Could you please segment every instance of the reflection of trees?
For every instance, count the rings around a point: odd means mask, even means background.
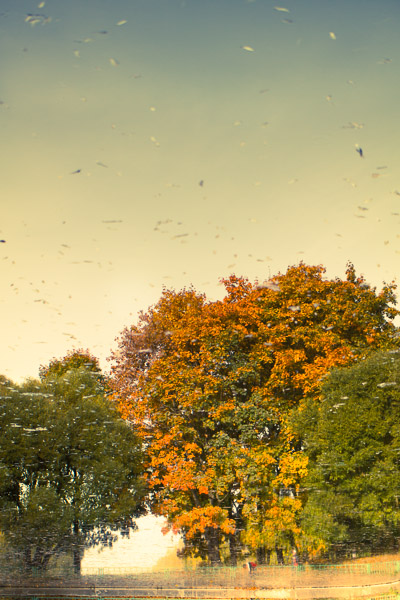
[[[321,548],[319,541],[312,538],[301,527],[303,499],[300,493],[301,483],[307,472],[307,457],[289,425],[289,415],[309,397],[318,402],[322,380],[334,366],[349,364],[373,348],[393,346],[395,329],[391,321],[398,313],[391,305],[395,300],[393,286],[386,286],[379,295],[348,265],[345,279],[326,280],[322,266],[313,267],[300,263],[261,285],[253,285],[246,279],[233,276],[225,280],[226,296],[222,301],[210,302],[192,289],[177,292],[165,290],[158,303],[141,316],[138,325],[124,331],[115,358],[112,381],[123,415],[134,421],[146,446],[151,505],[154,511],[167,517],[170,527],[181,532],[185,545],[182,554],[196,556],[213,563],[228,561],[233,564],[250,549],[263,562],[273,551],[280,563],[295,547],[302,552]]]
[[[31,380],[20,386],[15,385],[3,378],[0,384],[1,401],[0,424],[3,433],[0,439],[0,526],[9,547],[20,559],[28,570],[45,570],[51,558],[63,552],[72,553],[75,571],[79,572],[84,548],[95,545],[112,545],[118,529],[125,535],[135,525],[131,518],[139,513],[142,485],[140,481],[141,457],[136,437],[129,426],[121,420],[105,394],[100,374],[89,364],[55,373],[56,368],[42,375],[42,380]]]
[[[322,388],[322,402],[318,404],[310,402],[306,409],[296,416],[296,425],[303,438],[310,461],[309,474],[306,482],[307,500],[302,518],[303,526],[313,535],[326,541],[329,546],[338,553],[349,553],[353,549],[373,553],[397,549],[400,532],[400,512],[398,499],[400,486],[400,355],[398,351],[376,352],[367,359],[347,368],[333,371]]]

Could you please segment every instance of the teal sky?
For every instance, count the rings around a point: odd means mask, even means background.
[[[107,368],[106,359],[123,327],[136,322],[137,314],[159,299],[163,286],[179,289],[192,284],[212,300],[223,296],[219,279],[234,273],[262,280],[300,261],[326,266],[328,277],[343,277],[348,259],[377,288],[400,276],[399,68],[400,60],[400,3],[396,0],[156,0],[2,0],[0,14],[0,70],[1,182],[0,256],[2,287],[0,310],[2,343],[0,372],[17,381],[37,374],[39,365],[78,347],[89,348]]]

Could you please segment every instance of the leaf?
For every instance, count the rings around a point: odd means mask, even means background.
[[[324,380],[333,369],[350,364],[368,354],[371,349],[393,345],[395,328],[391,321],[398,313],[390,304],[394,299],[394,286],[390,285],[378,294],[349,264],[344,279],[327,280],[323,266],[309,266],[300,262],[261,285],[233,275],[223,280],[225,298],[211,302],[193,289],[179,291],[165,290],[157,304],[142,315],[137,323],[122,334],[112,370],[111,384],[122,415],[134,423],[147,449],[146,460],[152,510],[166,516],[172,528],[181,530],[187,540],[186,553],[221,560],[221,547],[235,543],[237,548],[260,544],[267,548],[286,547],[293,542],[312,546],[313,552],[326,547],[324,539],[307,533],[300,525],[303,502],[300,490],[307,475],[309,457],[305,453],[291,424],[291,414],[306,405],[309,397],[318,404]],[[210,515],[219,515],[214,522]]]

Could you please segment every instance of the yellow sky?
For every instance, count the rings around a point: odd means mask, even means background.
[[[400,237],[400,194],[398,134],[398,82],[400,5],[394,0],[309,0],[284,2],[279,12],[271,0],[158,0],[72,1],[50,0],[40,2],[3,0],[0,23],[1,78],[0,105],[2,178],[1,182],[0,258],[2,270],[1,322],[2,340],[0,372],[15,380],[37,375],[39,365],[76,347],[89,348],[107,368],[106,358],[122,328],[135,322],[139,312],[158,300],[163,286],[178,288],[192,284],[211,299],[222,295],[219,279],[232,273],[263,279],[301,261],[325,265],[329,277],[343,277],[348,259],[376,287],[399,276]]]

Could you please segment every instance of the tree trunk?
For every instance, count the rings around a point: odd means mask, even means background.
[[[82,557],[80,541],[79,529],[79,525],[78,521],[74,521],[73,526],[74,541],[73,550],[73,568],[75,574],[80,575],[81,573],[81,561]]]
[[[41,548],[37,546],[33,557],[31,561],[31,565],[33,569],[34,569],[38,572],[45,572],[47,568],[51,556],[51,552],[46,552]]]
[[[31,572],[32,570],[31,548],[30,546],[26,546],[23,551],[23,560],[25,569],[27,572]]]
[[[73,549],[73,566],[74,572],[76,575],[80,575],[81,571],[81,551],[79,547],[80,546],[74,546]]]
[[[261,547],[257,548],[256,552],[257,562],[260,565],[270,564],[270,559],[271,551],[266,549],[264,545]]]
[[[276,547],[275,549],[277,558],[277,561],[279,565],[283,565],[284,564],[283,551],[281,548]]]
[[[230,565],[235,566],[237,566],[238,559],[238,555],[240,550],[237,534],[230,534],[229,537],[229,542],[230,556],[229,561]]]
[[[208,559],[211,564],[220,564],[221,562],[220,552],[219,545],[219,534],[218,530],[212,527],[207,527],[205,530],[205,538],[207,543],[207,547]]]

